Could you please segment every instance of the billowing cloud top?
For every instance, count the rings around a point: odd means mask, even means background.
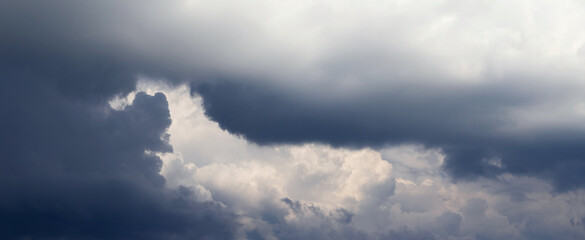
[[[292,216],[336,228],[355,219],[366,223],[372,211],[403,185],[424,183],[413,166],[408,176],[422,181],[387,179],[389,172],[358,186],[353,198],[373,204],[350,204],[341,200],[327,203],[328,207],[309,203],[325,201],[290,189],[266,198],[273,199],[265,214],[253,211],[243,214],[252,204],[238,203],[213,180],[195,184],[201,188],[171,186],[164,180],[180,176],[161,175],[161,154],[173,152],[167,131],[172,122],[166,95],[135,92],[138,78],[163,79],[168,88],[189,85],[191,97],[201,97],[206,116],[226,130],[264,148],[284,146],[327,146],[348,151],[369,150],[384,153],[389,148],[408,145],[439,151],[445,156],[434,169],[443,169],[451,180],[493,181],[530,178],[553,187],[549,190],[557,194],[580,192],[585,186],[585,100],[585,31],[585,5],[580,2],[533,1],[529,0],[483,2],[450,0],[442,1],[203,1],[183,0],[161,1],[76,1],[68,0],[34,1],[0,1],[0,45],[1,141],[0,210],[4,234],[9,238],[247,238],[277,236],[260,227],[241,234],[251,226],[236,215],[256,219],[272,215],[274,221],[262,220],[270,225],[287,220]],[[442,224],[421,225],[425,231],[406,229],[384,230],[383,238],[465,237],[458,231],[475,218],[480,225],[490,213],[490,201],[475,196],[456,208],[445,208],[432,217]],[[371,233],[344,228],[328,235],[301,224],[281,229],[282,233],[306,230],[318,239],[344,232],[357,239]],[[109,107],[114,96],[123,97],[132,92],[133,101],[122,102],[120,110]],[[403,202],[400,211],[422,211],[422,204]],[[581,225],[581,216],[573,216],[571,225]],[[286,219],[282,207],[291,211]],[[200,152],[191,156],[209,156]]]

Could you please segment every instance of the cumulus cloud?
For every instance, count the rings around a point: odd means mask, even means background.
[[[170,142],[175,148],[175,153],[164,156],[163,174],[171,185],[200,186],[213,199],[229,207],[243,219],[240,234],[250,239],[296,239],[301,238],[334,239],[543,239],[554,235],[577,239],[585,235],[585,229],[578,224],[585,211],[582,207],[583,192],[579,190],[553,195],[553,186],[541,179],[505,174],[497,178],[483,178],[470,182],[452,182],[442,167],[447,155],[439,149],[427,149],[420,145],[406,145],[380,149],[345,149],[316,144],[260,146],[233,135],[205,117],[201,97],[191,98],[189,89],[186,85],[176,89],[144,83],[140,87],[149,92],[164,91],[169,96],[171,115],[185,121],[169,128]]]
[[[246,2],[185,0],[159,1],[25,1],[8,0],[0,2],[0,84],[2,172],[0,207],[3,219],[8,238],[301,238],[488,238],[534,239],[559,237],[582,238],[584,213],[579,207],[585,182],[583,84],[585,49],[585,6],[581,3],[525,0],[481,2],[443,1],[273,1],[255,0]],[[160,86],[136,84],[138,78],[164,79]],[[27,222],[42,226],[34,229]]]

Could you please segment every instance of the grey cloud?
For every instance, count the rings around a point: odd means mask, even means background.
[[[508,28],[506,22],[477,21],[456,11],[445,11],[458,19],[452,28],[456,30],[483,27],[512,33],[510,39],[485,38],[490,47],[474,51],[437,56],[460,47],[475,49],[477,45],[451,40],[468,39],[477,31],[437,35],[417,46],[417,33],[428,31],[434,17],[424,18],[421,25],[396,24],[412,20],[408,15],[389,19],[379,15],[357,23],[348,29],[326,25],[328,14],[311,29],[299,28],[283,32],[295,35],[310,34],[309,38],[288,44],[290,35],[268,31],[282,28],[281,22],[272,30],[261,23],[272,22],[251,12],[222,11],[226,3],[193,9],[213,10],[213,14],[174,14],[174,10],[190,7],[174,0],[170,5],[159,1],[1,1],[0,6],[0,106],[4,116],[0,120],[2,158],[0,210],[6,238],[167,238],[196,237],[231,238],[236,225],[232,215],[221,207],[193,202],[189,189],[168,189],[160,175],[160,159],[144,151],[171,151],[163,136],[170,121],[164,96],[138,94],[134,104],[120,113],[108,108],[106,102],[111,96],[134,91],[137,73],[168,79],[173,83],[191,81],[195,93],[204,97],[206,113],[224,129],[260,144],[320,142],[339,147],[380,147],[397,144],[414,143],[443,150],[447,157],[444,167],[456,179],[475,179],[479,176],[493,177],[505,173],[532,176],[550,180],[559,192],[585,187],[584,133],[579,120],[515,132],[505,132],[533,119],[509,117],[510,110],[532,109],[552,115],[546,111],[582,100],[581,68],[573,69],[573,60],[561,61],[553,56],[536,63],[526,61],[548,57],[540,51],[522,51],[536,43],[548,40],[515,29],[520,23]],[[320,229],[314,226],[283,227],[276,232],[285,239],[301,236],[320,238],[358,238],[364,234],[349,228],[326,232],[341,223],[351,224],[350,216],[343,214],[323,224],[332,227]],[[455,83],[473,74],[454,76],[448,69],[462,62],[481,61],[478,72],[480,83]],[[444,213],[444,234],[453,234],[462,218],[454,213]],[[527,18],[535,21],[545,35],[559,36],[548,31],[563,22],[544,18]],[[430,236],[424,231],[393,231],[389,236],[409,236],[414,239]],[[436,17],[451,17],[439,8],[427,7],[408,12],[426,16],[428,11],[439,11]],[[467,214],[478,214],[470,209],[481,209],[481,204],[470,202]],[[322,44],[300,46],[312,36]],[[506,53],[515,51],[526,58],[506,58]],[[441,47],[436,52],[424,45],[435,42]],[[269,222],[280,222],[283,213],[279,211]],[[541,234],[537,225],[529,225],[536,235]],[[559,45],[574,46],[573,42],[560,41]],[[524,218],[512,215],[513,222]],[[387,199],[383,192],[377,200]]]
[[[462,221],[462,217],[458,214],[453,212],[447,211],[443,213],[443,214],[436,218],[439,233],[446,237],[451,236],[456,236],[458,235],[460,226]]]
[[[5,113],[0,121],[3,133],[0,138],[2,153],[0,175],[0,207],[1,237],[7,239],[31,238],[36,239],[119,239],[138,238],[143,239],[198,238],[231,239],[237,226],[234,220],[235,216],[219,205],[212,203],[198,203],[188,188],[172,189],[165,187],[165,180],[160,174],[161,160],[153,154],[147,154],[146,151],[173,151],[165,139],[165,132],[171,122],[166,97],[160,93],[150,96],[138,92],[132,105],[121,111],[115,111],[108,106],[106,101],[97,102],[91,98],[72,97],[44,85],[30,85],[25,81],[19,82],[2,74],[1,99],[1,107]]]
[[[354,215],[354,214],[347,210],[342,208],[338,208],[334,213],[330,213],[331,216],[335,218],[338,222],[342,223],[347,224],[351,222]]]
[[[322,210],[318,207],[310,204],[302,203],[298,201],[294,201],[288,198],[284,198],[280,200],[285,203],[295,214],[299,215],[303,215],[307,212],[317,217],[322,218],[330,217],[343,224],[347,224],[351,223],[354,214],[348,210],[343,208],[338,208],[332,211],[327,214],[326,212]]]
[[[437,239],[436,235],[431,231],[418,228],[398,227],[391,226],[393,230],[381,233],[361,231],[354,227],[351,221],[354,214],[345,209],[337,209],[324,215],[324,210],[314,205],[292,200],[288,198],[281,199],[295,214],[299,222],[283,222],[279,225],[274,227],[274,232],[279,239],[357,239],[380,240],[384,239],[391,240],[395,239],[408,240],[426,240]],[[436,233],[446,231],[447,236],[456,234],[461,222],[461,217],[454,213],[446,212],[437,219],[439,224],[439,229]],[[316,217],[318,221],[315,221],[312,217]]]
[[[409,10],[414,16],[429,12],[439,17],[456,17],[452,26],[453,36],[441,35],[439,43],[463,44],[467,50],[458,53],[451,45],[440,47],[453,50],[452,54],[430,51],[412,42],[433,23],[433,18],[425,19],[409,28],[395,23],[379,24],[369,17],[359,18],[355,26],[324,28],[322,35],[308,35],[307,39],[323,36],[312,45],[291,45],[286,38],[262,29],[271,29],[245,8],[237,10],[222,2],[208,3],[209,13],[202,13],[192,7],[193,15],[174,11],[185,7],[179,1],[166,4],[156,1],[130,1],[123,4],[116,1],[84,2],[60,0],[48,2],[6,1],[2,3],[0,32],[5,36],[0,43],[0,67],[6,78],[19,78],[29,84],[41,84],[56,88],[69,96],[101,98],[132,90],[137,74],[166,78],[174,82],[192,81],[196,92],[204,97],[207,114],[225,129],[261,144],[324,142],[335,146],[376,147],[392,144],[416,143],[444,149],[448,157],[445,166],[455,179],[473,179],[479,176],[495,176],[505,172],[540,177],[551,180],[559,191],[581,188],[585,182],[580,173],[584,168],[582,146],[584,135],[578,119],[569,124],[562,123],[519,132],[509,132],[538,117],[513,118],[509,111],[545,106],[549,108],[535,110],[542,114],[561,106],[581,101],[578,75],[582,69],[571,67],[570,62],[544,60],[533,63],[524,58],[518,59],[517,68],[507,70],[497,62],[502,53],[497,50],[492,56],[488,50],[474,51],[475,45],[460,40],[475,32],[465,19],[490,29],[504,29],[517,34],[535,34],[534,39],[546,37],[537,33],[525,33],[520,25],[508,26],[488,21],[490,11],[475,17],[468,15],[466,8],[447,4],[441,7],[426,6]],[[468,77],[480,79],[479,83],[460,81],[462,77],[450,72],[453,64],[468,64],[461,59],[480,61],[478,73]],[[513,39],[497,39],[492,35],[492,48],[524,51]],[[411,18],[389,11],[388,19],[407,20]],[[484,160],[501,157],[502,167],[492,165]],[[308,13],[309,18],[326,27],[328,22]],[[322,14],[335,14],[326,7],[312,6]],[[556,19],[553,25],[564,23],[565,19]],[[471,60],[464,58],[466,51],[473,56]],[[359,24],[368,24],[369,28],[361,29]],[[544,54],[536,44],[534,51]],[[528,39],[526,45],[539,43]],[[262,16],[271,16],[267,10]]]
[[[456,179],[473,179],[479,176],[495,176],[506,172],[540,177],[551,180],[560,192],[582,187],[585,181],[579,173],[583,168],[584,132],[577,126],[566,126],[550,129],[536,129],[527,133],[507,133],[502,129],[515,128],[520,120],[509,117],[508,112],[513,109],[518,109],[540,103],[540,93],[551,94],[538,87],[526,92],[514,90],[519,87],[513,84],[489,84],[471,87],[420,85],[407,85],[356,96],[336,97],[325,88],[315,93],[311,90],[301,91],[263,84],[222,81],[224,82],[194,85],[194,92],[203,96],[207,116],[219,123],[222,128],[243,136],[252,141],[263,144],[322,142],[338,146],[363,147],[367,146],[380,147],[389,144],[417,143],[433,148],[442,148],[447,157],[444,167]],[[500,167],[491,163],[489,159],[500,159]]]
[[[199,203],[189,188],[172,189],[165,186],[165,179],[159,174],[162,162],[153,152],[172,152],[166,131],[171,123],[166,97],[160,93],[150,96],[138,92],[133,103],[120,112],[109,108],[108,101],[114,94],[125,94],[135,89],[136,77],[148,65],[135,50],[119,45],[119,30],[111,27],[127,24],[131,17],[134,1],[122,6],[111,1],[95,2],[61,1],[1,1],[0,6],[0,99],[0,108],[4,114],[0,121],[0,148],[2,153],[0,175],[0,238],[7,239],[189,239],[195,238],[232,239],[238,226],[235,215],[216,203]],[[145,6],[154,2],[141,2]]]
[[[274,234],[280,239],[378,239],[371,235],[354,228],[351,224],[352,213],[345,209],[336,209],[335,211],[327,213],[328,211],[322,209],[315,205],[292,200],[284,197],[281,201],[287,205],[294,213],[298,220],[291,222],[283,222],[273,228]]]
[[[488,204],[486,200],[478,198],[472,198],[468,200],[467,201],[465,205],[462,209],[462,211],[465,217],[469,217],[476,218],[485,217],[485,212],[488,208]]]
[[[318,207],[311,204],[302,203],[298,201],[292,201],[292,200],[288,198],[284,198],[280,200],[285,203],[296,215],[301,215],[310,214],[316,216],[314,217],[322,218],[326,217],[325,213]]]
[[[385,235],[382,236],[381,239],[396,240],[429,240],[438,239],[429,231],[428,231],[421,229],[411,229],[404,227],[401,228],[397,230],[395,230],[389,231],[389,233]]]

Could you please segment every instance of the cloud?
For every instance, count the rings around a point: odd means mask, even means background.
[[[115,239],[138,238],[144,239],[197,238],[231,239],[238,225],[235,221],[235,216],[216,203],[211,202],[203,203],[196,201],[193,191],[186,187],[174,188],[165,188],[165,179],[159,173],[163,162],[153,153],[172,151],[166,130],[171,123],[167,100],[164,94],[158,93],[151,96],[141,92],[137,93],[131,105],[119,111],[109,108],[106,102],[97,102],[65,96],[52,88],[2,82],[2,108],[5,113],[0,121],[3,127],[1,140],[3,156],[0,161],[3,167],[0,171],[0,216],[2,237],[9,239],[31,238],[36,239]]]
[[[540,93],[528,95],[516,92],[514,84],[499,84],[462,88],[427,86],[406,86],[356,97],[333,97],[323,100],[321,95],[314,95],[309,91],[299,91],[256,84],[225,82],[222,83],[197,85],[195,91],[203,97],[207,115],[219,123],[222,128],[262,144],[321,142],[339,146],[361,147],[366,146],[382,147],[388,144],[416,143],[443,149],[447,156],[445,166],[456,179],[472,179],[478,176],[494,176],[507,172],[542,177],[551,180],[560,192],[581,187],[584,181],[577,172],[581,169],[583,130],[578,126],[559,126],[547,129],[522,130],[522,119],[513,118],[509,112],[539,103]]]
[[[518,2],[498,1],[488,7],[479,3],[462,4],[457,1],[415,3],[378,1],[357,5],[347,1],[318,3],[306,2],[279,4],[263,1],[236,4],[224,1],[145,1],[80,3],[75,1],[60,0],[51,2],[7,1],[3,3],[1,32],[8,37],[0,43],[2,69],[8,77],[55,87],[65,95],[81,97],[92,96],[98,98],[132,91],[137,74],[163,78],[175,83],[191,82],[195,92],[204,97],[207,114],[225,129],[261,144],[300,143],[315,142],[348,147],[377,147],[412,143],[443,149],[447,155],[445,166],[455,179],[474,179],[478,176],[494,176],[504,173],[537,176],[552,181],[558,192],[581,188],[585,182],[579,173],[583,170],[583,105],[582,88],[584,35],[580,33],[584,9],[581,3]],[[495,159],[501,164],[496,167],[488,162]]]
[[[373,149],[347,149],[318,144],[288,145],[258,145],[221,129],[218,124],[206,118],[201,97],[191,98],[188,86],[172,88],[146,84],[138,84],[147,92],[164,91],[170,100],[171,116],[185,121],[169,128],[170,140],[176,151],[171,155],[163,156],[163,174],[171,185],[199,186],[207,190],[213,200],[223,203],[246,219],[241,229],[249,239],[281,239],[308,238],[331,239],[537,239],[536,235],[579,238],[585,233],[579,221],[585,213],[580,206],[584,195],[582,190],[553,194],[553,187],[546,181],[536,178],[504,174],[496,178],[480,178],[475,181],[452,182],[441,167],[447,155],[439,148],[427,149],[420,145],[406,145]],[[340,221],[350,215],[344,213],[351,214],[351,221]]]
[[[438,226],[440,234],[446,236],[446,237],[450,236],[454,236],[458,235],[459,230],[461,222],[462,222],[462,218],[459,214],[448,211],[442,214],[438,217],[436,219]]]
[[[583,211],[574,209],[585,185],[583,95],[584,5],[577,2],[496,1],[488,5],[477,2],[463,3],[457,0],[412,2],[373,0],[358,5],[351,1],[248,2],[179,0],[167,1],[7,1],[0,3],[0,51],[0,108],[4,114],[0,121],[2,159],[0,209],[3,213],[8,238],[268,238],[304,236],[332,237],[445,238],[582,238]],[[171,145],[166,130],[171,123],[165,95],[134,92],[137,78],[165,79],[167,96],[176,85],[200,101],[174,95],[187,107],[173,114],[174,126],[190,127],[195,120],[195,131],[169,130],[177,141]],[[305,219],[315,226],[286,220],[295,216],[280,199],[318,207],[325,217]],[[114,95],[120,101],[115,110],[107,105]],[[480,224],[496,230],[487,232],[473,227]],[[354,215],[349,218],[336,210],[343,209]],[[475,193],[461,198],[458,191]],[[236,139],[221,129],[243,137]],[[125,98],[132,91],[133,101]]]

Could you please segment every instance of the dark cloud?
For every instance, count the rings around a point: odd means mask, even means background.
[[[454,84],[443,76],[440,61],[406,48],[412,36],[386,46],[384,41],[410,32],[407,25],[392,30],[377,26],[361,31],[340,28],[339,33],[323,32],[322,42],[340,41],[321,53],[295,55],[295,49],[284,51],[289,35],[269,34],[272,29],[254,21],[255,14],[224,13],[222,4],[210,6],[217,14],[176,14],[174,10],[184,7],[180,1],[173,1],[170,7],[159,1],[14,1],[0,1],[0,133],[0,230],[1,238],[66,239],[227,239],[235,237],[235,216],[219,204],[196,202],[193,191],[185,187],[170,189],[160,174],[161,160],[151,152],[171,152],[166,131],[171,122],[165,95],[138,93],[133,103],[122,111],[113,111],[106,102],[113,96],[134,91],[137,74],[167,78],[172,84],[189,78],[195,92],[203,97],[206,114],[225,129],[260,144],[320,142],[339,147],[379,147],[409,143],[441,148],[447,156],[444,167],[456,179],[473,179],[481,176],[494,177],[506,172],[550,179],[559,192],[585,187],[585,134],[580,126],[569,124],[509,133],[501,129],[512,129],[523,120],[505,117],[509,110],[544,105],[560,106],[573,101],[580,88],[567,83],[541,84],[567,75],[553,73],[546,75],[512,73],[502,77],[488,69],[484,77],[497,79],[488,83]],[[282,239],[364,239],[371,236],[352,228],[353,213],[341,208],[329,213],[315,206],[284,199],[294,214],[316,221],[316,225],[286,224],[284,218],[287,212],[276,207],[262,211],[259,218],[274,227],[274,234]],[[449,211],[437,218],[439,231],[445,236],[457,235],[462,217]],[[420,229],[389,232],[389,239],[430,239],[431,233]],[[485,203],[473,200],[462,209],[464,216],[485,215]],[[376,201],[384,201],[395,191],[393,182],[371,191]],[[298,83],[289,80],[305,76],[304,70],[323,73],[325,79]],[[357,78],[356,89],[339,88],[337,79]],[[324,46],[309,44],[299,49],[309,53]],[[263,232],[255,228],[247,234],[251,238],[262,238]],[[378,39],[377,32],[389,33],[398,32]],[[243,75],[259,77],[258,81],[247,80]],[[264,80],[279,75],[272,85]],[[212,76],[225,76],[226,82]],[[354,25],[359,29],[367,21]],[[202,83],[201,76],[210,81]]]
[[[193,192],[187,188],[171,189],[165,186],[165,180],[159,173],[163,162],[153,153],[172,151],[166,132],[171,123],[166,97],[160,93],[150,96],[138,92],[133,103],[122,111],[114,111],[107,103],[115,94],[125,94],[135,89],[136,75],[148,71],[145,63],[135,50],[119,45],[120,30],[112,27],[130,24],[138,9],[131,6],[139,2],[117,4],[113,1],[86,2],[64,1],[1,1],[0,6],[0,65],[0,108],[3,113],[0,122],[0,149],[2,153],[0,175],[0,239],[231,239],[237,226],[234,215],[216,203],[197,203]],[[141,2],[143,11],[154,2]]]
[[[353,213],[343,208],[337,208],[334,213],[330,213],[331,216],[341,223],[348,224],[351,222],[354,215]]]
[[[112,94],[132,90],[134,86],[134,69],[130,69],[132,63],[120,49],[114,49],[112,45],[99,40],[98,36],[103,35],[103,27],[99,26],[96,19],[99,14],[99,7],[89,3],[80,3],[73,1],[36,2],[32,1],[3,1],[0,13],[0,34],[4,36],[0,42],[0,65],[4,78],[9,78],[13,81],[20,81],[31,85],[40,84],[58,88],[60,92],[73,96],[85,97],[89,95]],[[94,8],[91,15],[88,8]]]
[[[560,192],[585,186],[585,178],[579,173],[585,169],[585,133],[576,126],[565,126],[549,129],[538,129],[525,133],[506,133],[501,129],[514,128],[521,120],[513,119],[506,115],[508,110],[536,105],[541,101],[540,97],[551,93],[538,87],[524,86],[525,90],[517,91],[515,85],[503,83],[474,85],[466,87],[425,84],[406,84],[392,87],[382,86],[377,90],[362,94],[340,95],[328,89],[285,88],[281,86],[248,82],[223,81],[212,83],[193,84],[194,93],[202,95],[207,116],[219,123],[222,128],[260,144],[322,142],[337,146],[362,147],[380,147],[386,145],[412,143],[442,148],[447,156],[445,167],[455,179],[473,179],[479,176],[495,176],[506,172],[550,179]]]
[[[189,188],[172,189],[165,186],[165,179],[159,173],[163,162],[153,153],[172,151],[166,132],[171,123],[166,97],[160,93],[150,96],[138,92],[133,103],[122,111],[114,111],[107,103],[115,94],[125,94],[135,89],[138,73],[157,72],[159,68],[148,68],[146,61],[134,49],[120,45],[120,30],[112,27],[135,24],[132,15],[148,8],[154,2],[140,2],[144,8],[134,8],[135,1],[117,5],[114,1],[93,2],[61,1],[1,1],[0,6],[0,84],[0,108],[3,113],[0,122],[0,149],[2,153],[0,175],[0,238],[5,239],[232,239],[238,226],[232,213],[224,207],[213,202],[200,203]]]
[[[84,2],[61,0],[48,2],[26,1],[3,1],[0,10],[0,35],[5,36],[0,41],[0,70],[5,78],[16,78],[28,84],[41,84],[55,89],[67,96],[98,99],[133,90],[137,74],[176,80],[193,80],[195,91],[204,97],[207,114],[223,128],[261,144],[324,142],[334,146],[371,147],[409,143],[442,148],[447,155],[446,168],[455,179],[473,179],[479,176],[496,176],[504,172],[542,177],[551,180],[559,192],[584,187],[585,179],[581,173],[585,168],[583,146],[584,134],[579,126],[568,124],[529,130],[521,133],[504,133],[501,129],[513,129],[527,119],[513,119],[506,116],[510,109],[529,109],[535,106],[565,106],[580,99],[579,82],[558,69],[531,71],[521,68],[502,73],[487,63],[482,77],[491,81],[473,83],[452,81],[441,67],[446,67],[420,53],[404,50],[401,41],[386,44],[380,39],[371,37],[372,31],[357,31],[371,38],[356,38],[352,28],[333,43],[312,64],[323,71],[326,79],[305,81],[303,69],[287,68],[286,61],[298,61],[281,56],[282,52],[274,50],[285,48],[249,16],[239,16],[230,11],[229,20],[213,15],[189,14],[178,17],[172,10],[181,5],[176,2],[166,5],[158,1],[130,1],[123,4],[116,1]],[[354,78],[357,83],[351,90],[344,88],[347,78]],[[500,159],[501,166],[492,165],[489,159]],[[222,81],[213,76],[222,76],[229,81]],[[378,26],[377,31],[387,32],[385,28]],[[201,85],[201,79],[213,79]],[[226,7],[220,3],[209,7]],[[245,78],[258,78],[254,82]],[[273,77],[277,80],[264,81]]]
[[[156,155],[147,152],[167,152],[173,150],[167,142],[166,130],[171,122],[166,97],[160,93],[151,96],[138,92],[133,103],[122,111],[115,111],[108,106],[106,100],[101,102],[64,95],[54,88],[41,84],[35,85],[23,80],[4,75],[1,90],[1,106],[4,113],[0,121],[2,132],[0,139],[2,153],[0,175],[0,232],[3,239],[31,238],[36,239],[181,239],[201,238],[230,239],[236,226],[233,215],[215,203],[198,203],[189,188],[170,189],[165,187],[165,180],[159,173],[162,162]]]

